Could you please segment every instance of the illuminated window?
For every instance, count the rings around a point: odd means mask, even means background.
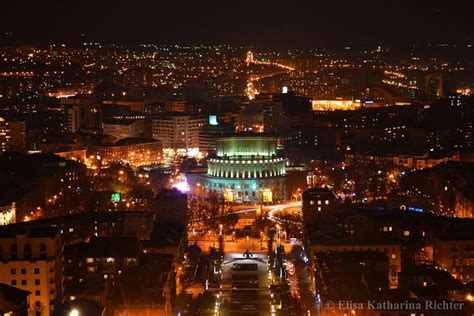
[[[325,200],[325,204],[328,205],[329,204],[329,200]]]
[[[94,263],[94,258],[86,258],[86,262],[89,263]]]
[[[322,201],[320,200],[318,200],[318,205],[321,205],[322,203]]]
[[[321,207],[318,207],[318,211],[321,211]]]
[[[108,263],[114,263],[115,262],[115,258],[107,258],[106,261]]]
[[[390,225],[389,229],[390,233],[392,231],[392,227]]]
[[[314,201],[312,200],[310,200],[310,205],[314,205]]]
[[[403,234],[405,236],[409,236],[410,235],[410,231],[404,231]]]
[[[137,259],[135,258],[126,258],[126,264],[133,264],[137,263]]]
[[[263,192],[263,197],[262,195],[263,201],[264,202],[270,202],[271,204],[272,200],[272,191],[269,189],[265,189]]]
[[[394,255],[393,253],[391,257],[393,258],[391,259],[393,259],[397,258],[396,257],[395,253]]]

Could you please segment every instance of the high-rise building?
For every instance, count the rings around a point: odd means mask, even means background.
[[[165,103],[166,105],[166,110],[169,112],[182,112],[180,113],[186,112],[187,108],[187,100],[183,97],[175,97],[173,98],[167,99]]]
[[[9,139],[8,132],[7,123],[4,118],[0,117],[0,152],[4,152],[8,150],[8,143]]]
[[[26,151],[27,147],[26,142],[26,122],[22,120],[11,120],[7,121],[7,125],[9,134],[9,151],[18,151],[22,152]]]
[[[443,75],[441,74],[435,73],[437,74],[432,74],[425,77],[424,80],[424,91],[425,97],[429,100],[435,100],[444,97],[444,86]]]
[[[263,113],[263,117],[264,131],[266,132],[279,133],[284,126],[284,115],[283,106],[281,102],[269,102],[264,105]]]
[[[198,116],[198,117],[187,115],[169,115],[167,116],[157,117],[152,120],[152,138],[162,141],[163,148],[178,149],[183,149],[187,151],[199,148],[199,135],[200,131],[207,123],[207,118]]]
[[[285,183],[286,175],[285,160],[280,155],[276,137],[260,134],[239,134],[235,136],[223,137],[216,140],[216,151],[208,160],[208,173],[202,177],[206,194],[221,194],[227,203],[271,203],[285,199],[286,188]]]
[[[29,315],[35,315],[48,316],[52,315],[56,307],[63,302],[63,241],[59,230],[54,228],[44,229],[32,229],[23,231],[19,229],[12,230],[7,227],[0,229],[0,282],[31,292],[29,306]]]
[[[26,125],[25,121],[21,120],[7,120],[1,117],[0,118],[0,152],[9,151],[18,151],[22,152],[27,150],[26,142]]]
[[[215,148],[216,139],[223,136],[233,132],[234,130],[233,125],[227,124],[216,124],[218,125],[212,123],[212,114],[209,121],[211,122],[206,126],[200,130],[199,141],[199,149],[202,153],[206,153],[213,148]]]
[[[97,101],[94,97],[86,95],[87,96],[80,96],[69,98],[61,99],[61,106],[65,109],[67,121],[66,125],[69,132],[75,132],[80,129],[96,129],[100,128],[102,117],[102,111],[101,107],[97,102]]]
[[[80,128],[80,116],[81,110],[79,106],[68,106],[65,108],[66,114],[66,127],[68,132],[72,133],[76,133]]]

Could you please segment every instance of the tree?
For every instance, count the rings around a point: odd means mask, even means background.
[[[198,304],[201,310],[206,309],[213,309],[213,308],[215,304],[215,297],[211,292],[207,291],[206,291],[201,295],[199,295],[197,300],[198,302]]]
[[[239,218],[238,214],[234,213],[227,213],[223,218],[223,222],[225,226],[232,230],[234,230],[236,225],[238,222]]]
[[[217,229],[222,212],[223,213],[225,205],[224,201],[221,195],[217,193],[212,193],[206,201],[204,222],[206,226],[212,229]]]

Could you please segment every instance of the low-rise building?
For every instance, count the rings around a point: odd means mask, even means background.
[[[23,290],[13,286],[7,285],[9,284],[0,283],[0,315],[28,315],[29,299],[31,292]]]
[[[388,259],[388,264],[389,270],[387,275],[389,288],[398,288],[398,275],[402,268],[401,263],[401,245],[396,241],[383,238],[375,238],[372,240],[357,238],[326,238],[328,239],[312,240],[311,243],[311,250],[312,254],[331,251],[336,252],[373,252],[385,254]]]
[[[458,232],[443,233],[433,240],[433,258],[435,266],[449,272],[455,277],[465,282],[469,282],[474,280],[474,237],[472,232]]]
[[[456,217],[463,218],[474,218],[474,190],[471,188],[465,188],[455,192],[455,209]]]
[[[308,190],[303,193],[303,220],[305,225],[310,225],[318,221],[325,220],[330,220],[335,218],[337,210],[338,203],[335,195],[332,191],[326,188],[313,188]]]
[[[145,125],[143,120],[114,120],[116,121],[107,122],[102,124],[103,130],[103,135],[109,135],[114,137],[116,141],[127,138],[137,138],[143,135],[144,131]]]
[[[66,190],[80,190],[83,184],[87,173],[86,166],[75,161],[63,159],[52,154],[34,154],[28,155],[16,153],[10,153],[0,156],[0,162],[2,168],[0,171],[0,204],[7,205],[15,203],[16,209],[16,221],[30,220],[31,218],[59,215],[44,212],[44,207],[60,196]],[[70,209],[75,209],[73,204]]]
[[[402,169],[411,170],[421,170],[434,167],[443,163],[450,161],[461,161],[461,157],[459,153],[444,153],[446,154],[439,153],[435,155],[427,153],[423,154],[407,154],[379,153],[365,153],[361,154],[353,153],[345,154],[345,163],[350,166],[354,161],[373,162],[381,165],[386,164],[391,164]]]
[[[113,144],[104,144],[91,146],[88,151],[88,155],[94,158],[100,157],[103,164],[107,164],[111,162],[123,162],[129,164],[133,167],[147,166],[161,163],[162,153],[162,147],[161,142],[153,139],[133,138],[125,138]]]

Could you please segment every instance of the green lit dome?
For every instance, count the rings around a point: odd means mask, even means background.
[[[223,137],[216,140],[216,155],[208,160],[208,170],[203,180],[205,189],[209,192],[221,192],[228,201],[238,203],[259,203],[263,201],[270,201],[283,199],[285,188],[284,182],[286,173],[285,162],[284,158],[278,156],[279,149],[277,137],[254,134],[250,135],[239,135],[227,137]]]

